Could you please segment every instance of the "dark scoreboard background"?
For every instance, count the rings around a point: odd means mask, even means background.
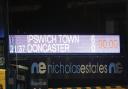
[[[43,83],[40,86],[41,87],[45,86],[43,85],[48,85],[48,87],[68,87],[66,86],[76,87],[81,86],[79,87],[102,85],[100,86],[113,85],[126,85],[127,83],[128,78],[127,68],[128,70],[127,63],[128,65],[127,56],[127,52],[126,48],[125,41],[126,38],[121,36],[120,39],[120,53],[89,53],[83,54],[85,53],[71,54],[64,54],[54,53],[56,54],[47,53],[41,54],[43,53],[10,53],[10,57],[14,58],[16,55],[20,60],[16,59],[18,60],[18,64],[23,65],[29,67],[28,75],[30,75],[26,77],[28,78],[30,82],[27,84],[29,84],[31,88],[37,87],[38,88],[39,86],[31,86],[31,81],[35,81],[36,85],[37,84]],[[34,72],[32,75],[32,65],[33,63],[37,63],[37,67],[34,68]],[[46,69],[44,69],[44,65],[39,65],[39,63],[43,63],[46,65]],[[38,71],[40,70],[41,71],[46,70],[46,72],[42,74]],[[71,70],[69,71],[67,73],[67,70]],[[81,71],[83,72],[85,73],[81,73]]]

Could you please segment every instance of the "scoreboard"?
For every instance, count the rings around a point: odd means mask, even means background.
[[[17,55],[19,56],[17,60],[19,61],[20,65],[24,65],[28,67],[29,68],[29,72],[28,72],[30,76],[28,76],[31,82],[30,84],[31,88],[47,87],[48,84],[51,87],[72,86],[84,86],[85,84],[89,85],[110,84],[125,84],[127,80],[127,63],[126,56],[121,52],[124,52],[124,45],[121,39],[120,35],[9,35],[9,53],[13,58],[13,54],[17,53],[23,55]],[[23,61],[22,58],[26,58]],[[41,55],[43,54],[48,54],[46,55]],[[39,84],[40,85],[35,85],[35,84]],[[74,54],[76,55],[71,55]],[[20,59],[21,56],[21,61]]]
[[[120,36],[118,35],[9,35],[9,52],[12,53],[120,53]]]

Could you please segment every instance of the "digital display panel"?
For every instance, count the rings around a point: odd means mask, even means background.
[[[120,53],[120,36],[118,35],[9,35],[9,52],[12,53]]]

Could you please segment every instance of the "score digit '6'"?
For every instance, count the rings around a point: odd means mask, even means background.
[[[91,36],[91,52],[95,52],[95,36]]]

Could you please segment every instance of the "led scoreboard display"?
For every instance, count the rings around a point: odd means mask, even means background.
[[[120,53],[120,36],[118,35],[9,35],[9,52],[12,53]]]

